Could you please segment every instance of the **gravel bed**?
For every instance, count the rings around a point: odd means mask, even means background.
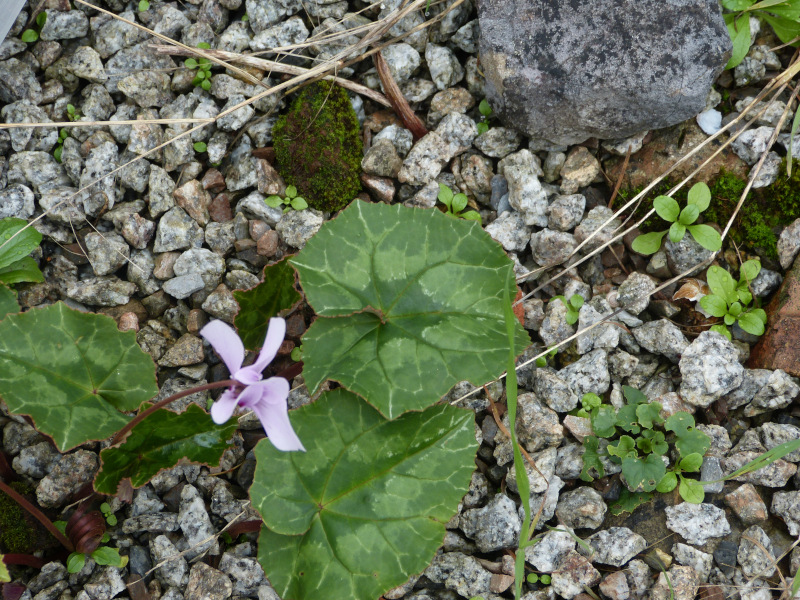
[[[800,451],[736,481],[707,485],[704,504],[686,504],[676,493],[660,495],[631,514],[613,515],[609,508],[623,489],[618,476],[590,484],[580,481],[585,425],[569,415],[586,392],[604,395],[621,406],[623,384],[636,387],[668,413],[691,411],[713,442],[703,462],[702,479],[710,480],[731,472],[764,451],[800,435],[799,381],[783,371],[745,368],[753,337],[734,329],[734,340],[677,326],[673,318],[687,306],[670,300],[676,286],[651,296],[658,284],[704,260],[709,254],[688,235],[649,258],[631,252],[628,238],[593,257],[523,302],[525,325],[538,348],[554,345],[621,307],[624,311],[560,349],[547,368],[520,370],[520,435],[542,473],[532,479],[532,509],[541,509],[541,543],[524,551],[530,567],[552,577],[550,585],[529,585],[525,600],[585,597],[587,586],[609,599],[693,599],[701,586],[735,600],[766,600],[780,591],[774,562],[800,534]],[[157,364],[162,397],[195,385],[228,378],[226,368],[197,334],[211,318],[232,323],[238,308],[231,291],[256,286],[263,267],[299,250],[332,214],[311,209],[284,213],[263,203],[267,195],[285,192],[285,184],[260,149],[272,146],[272,127],[288,100],[276,94],[239,110],[129,166],[71,202],[61,203],[83,186],[189,129],[188,124],[79,127],[71,129],[58,163],[53,155],[59,138],[56,129],[0,129],[0,216],[32,220],[46,238],[37,257],[47,281],[17,287],[24,309],[60,300],[77,309],[106,313],[138,334],[138,342]],[[545,267],[522,286],[525,291],[552,277],[576,247],[613,216],[606,173],[613,162],[649,143],[652,135],[547,148],[490,118],[488,130],[479,134],[484,85],[477,59],[478,23],[473,3],[467,0],[428,30],[412,33],[381,51],[393,76],[430,133],[417,140],[389,110],[350,93],[367,145],[362,164],[362,198],[434,210],[440,183],[467,194],[489,234],[510,254],[520,275]],[[15,572],[35,600],[100,600],[145,597],[125,586],[133,575],[143,576],[150,598],[172,600],[277,599],[256,559],[256,535],[195,545],[239,517],[258,518],[246,501],[255,463],[251,450],[260,425],[248,418],[219,468],[178,465],[135,491],[130,504],[109,500],[119,523],[110,529],[111,543],[130,559],[125,569],[97,565],[90,558],[79,573],[69,575],[63,562]],[[261,90],[215,68],[209,92],[196,85],[180,59],[155,52],[147,34],[88,8],[50,1],[39,43],[27,44],[18,39],[36,3],[30,1],[0,48],[0,114],[6,123],[67,121],[71,104],[82,121],[212,117]],[[430,568],[384,598],[414,600],[513,597],[513,559],[522,521],[509,441],[498,427],[483,391],[460,402],[475,410],[480,447],[473,481]],[[150,1],[150,9],[140,13],[137,2],[97,0],[97,4],[187,44],[241,52],[303,42],[313,35],[374,21],[398,4],[393,0],[371,7],[359,1],[229,0]],[[90,444],[63,456],[21,417],[9,416],[0,402],[0,440],[14,470],[33,487],[39,504],[58,515],[97,471],[101,444]],[[758,42],[743,66],[722,75],[706,106],[712,111],[729,91],[767,81],[779,58]],[[765,301],[777,290],[800,249],[800,220],[781,235],[778,261],[765,259],[753,292]],[[732,147],[745,173],[757,160],[776,123],[767,116]],[[275,364],[280,371],[309,323],[310,312],[289,317],[287,340]],[[341,49],[332,43],[307,46],[283,59],[306,68]],[[340,75],[380,91],[377,72],[370,59],[343,70]],[[577,323],[569,324],[564,303],[547,301],[557,295],[584,297]],[[613,219],[581,249],[582,256],[600,246],[622,222]],[[778,176],[779,155],[772,152],[758,185],[770,185]],[[424,20],[414,13],[398,23],[386,37],[405,34]],[[298,376],[289,400],[292,408],[312,401]],[[784,577],[792,576],[800,563],[799,550],[779,564]],[[205,405],[211,396],[205,391],[180,402]],[[471,388],[460,383],[445,399],[454,401]],[[736,254],[726,251],[717,260],[723,266],[735,265]],[[279,83],[280,75],[258,74],[267,87]],[[694,121],[683,126],[703,137]]]

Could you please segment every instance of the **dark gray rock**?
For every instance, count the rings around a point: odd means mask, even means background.
[[[686,120],[704,109],[709,89],[730,57],[731,43],[716,0],[687,0],[665,4],[656,0],[620,4],[614,0],[580,3],[564,0],[532,0],[528,2],[478,2],[481,65],[486,76],[486,95],[497,116],[532,137],[545,139],[557,144],[573,144],[591,137],[624,138],[645,130],[661,128]]]

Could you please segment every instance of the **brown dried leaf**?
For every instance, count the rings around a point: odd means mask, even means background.
[[[673,296],[673,301],[684,299],[695,302],[700,300],[704,296],[710,294],[711,290],[705,281],[696,278],[686,279],[686,282],[677,290]]]

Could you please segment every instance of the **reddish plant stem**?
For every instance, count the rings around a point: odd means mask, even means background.
[[[74,548],[72,544],[55,526],[48,517],[21,495],[0,479],[0,490],[8,495],[42,524],[69,552],[73,552]]]
[[[177,393],[158,402],[139,414],[130,421],[126,426],[119,430],[112,440],[111,444],[112,446],[122,441],[127,434],[139,423],[157,410],[176,400],[195,393],[211,389],[241,385],[238,381],[232,380],[222,380],[224,381],[213,382],[194,387]]]
[[[21,565],[28,566],[33,568],[40,569],[44,566],[45,562],[41,559],[29,554],[5,554],[3,557],[3,562],[8,565]]]

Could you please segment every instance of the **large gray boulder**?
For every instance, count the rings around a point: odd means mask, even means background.
[[[480,60],[486,79],[486,98],[503,121],[528,135],[558,145],[578,144],[590,137],[619,138],[685,121],[703,110],[710,87],[728,61],[732,47],[717,0],[482,0],[478,0],[480,35]]]

